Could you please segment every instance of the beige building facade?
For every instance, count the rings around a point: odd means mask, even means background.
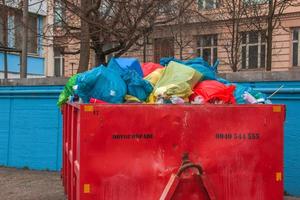
[[[220,61],[219,72],[232,72],[230,65],[230,50],[228,50],[231,38],[230,29],[223,20],[219,20],[212,17],[213,20],[209,22],[201,22],[186,23],[182,29],[182,35],[180,39],[176,38],[177,34],[174,38],[174,31],[171,29],[177,29],[169,26],[157,28],[148,40],[146,47],[129,51],[124,56],[139,58],[143,62],[158,62],[161,57],[173,56],[176,58],[189,59],[200,55],[212,65],[218,58]],[[299,6],[287,8],[282,16],[280,17],[279,24],[275,29],[273,35],[272,71],[277,71],[300,70],[300,10]],[[244,30],[241,27],[241,40],[239,46],[238,65],[238,71],[248,71],[265,70],[266,62],[266,43],[265,30],[256,31],[256,28]],[[210,16],[215,15],[210,12]],[[179,46],[184,46],[183,50]],[[181,40],[184,42],[177,42]],[[204,0],[201,2],[207,2]]]
[[[156,27],[153,33],[146,38],[142,39],[144,42],[144,46],[134,46],[122,56],[127,57],[136,57],[142,62],[159,62],[160,58],[165,57],[173,57],[184,60],[199,56],[203,57],[209,64],[213,65],[218,58],[220,62],[218,70],[221,73],[232,72],[230,57],[230,45],[231,37],[228,25],[229,20],[221,19],[217,17],[218,11],[222,5],[218,4],[218,0],[201,0],[201,6],[196,6],[203,15],[207,16],[211,20],[200,22],[196,20],[179,25],[171,25]],[[280,18],[279,24],[275,29],[273,35],[272,71],[281,71],[300,70],[300,6],[288,7]],[[238,45],[238,49],[237,61],[238,59],[237,71],[264,71],[266,66],[266,54],[267,47],[265,34],[266,30],[259,30],[248,28],[247,29],[241,28],[240,34],[240,42]],[[64,71],[63,76],[70,76],[76,72],[78,67],[79,59],[79,55],[60,55],[60,57]],[[79,45],[64,47],[67,49],[78,49]],[[91,53],[90,64],[92,68],[94,62],[93,53]],[[178,30],[180,30],[180,38],[178,38]]]

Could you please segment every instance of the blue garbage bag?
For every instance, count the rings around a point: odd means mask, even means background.
[[[202,57],[198,57],[185,61],[179,60],[173,57],[169,57],[171,58],[163,58],[160,60],[160,64],[164,66],[168,65],[169,62],[174,61],[188,66],[191,67],[199,72],[204,75],[203,76],[204,80],[216,80],[217,78],[217,74],[216,76],[217,70],[217,68],[219,64],[219,60],[217,60],[213,67],[208,64]]]
[[[126,84],[125,83],[118,73],[114,72],[114,71],[103,66],[100,66],[79,75],[76,80],[76,84],[79,86],[75,92],[82,99],[84,103],[89,103],[90,98],[94,98],[110,103],[122,103],[127,92]]]
[[[182,64],[183,61],[180,60],[173,57],[164,57],[160,59],[160,65],[165,66],[167,66],[169,63],[170,62],[172,61],[177,62]]]
[[[125,73],[124,73],[122,77],[125,82],[127,85],[127,94],[138,98],[138,99],[142,101],[146,101],[146,100],[150,94],[153,90],[153,87],[150,82],[141,78],[137,72],[132,70],[129,70]]]
[[[203,74],[204,78],[204,80],[215,80],[217,79],[217,75],[216,74],[219,61],[216,61],[214,67],[210,66],[202,57],[196,57],[198,58],[191,59],[184,62],[182,63],[189,66],[193,68],[199,72]]]
[[[235,85],[236,87],[235,91],[234,92],[234,96],[238,104],[244,104],[246,103],[243,97],[243,94],[246,92],[250,93],[251,95],[257,99],[262,99],[266,100],[267,99],[267,95],[255,90],[251,87],[242,85],[243,84],[228,84],[231,85]]]
[[[216,79],[217,81],[222,83],[225,84],[229,84],[230,82],[229,81],[225,79],[220,77],[216,77]]]
[[[130,62],[129,58],[112,58],[108,64],[108,68],[113,70],[117,73],[120,74],[121,77],[125,82],[127,86],[127,94],[133,96],[137,97],[139,100],[144,101],[147,99],[151,92],[152,92],[153,88],[150,82],[146,80],[143,79],[143,72],[138,70],[142,70],[138,62],[139,67],[137,67],[135,60],[138,61],[135,59],[130,59],[135,62]],[[127,63],[135,63],[134,65],[130,65],[123,64],[127,62]]]
[[[143,77],[143,72],[141,66],[139,62],[136,58],[111,58],[111,59],[108,64],[108,68],[110,68],[116,71],[121,75],[129,70],[131,70],[136,71],[139,76],[142,77]]]

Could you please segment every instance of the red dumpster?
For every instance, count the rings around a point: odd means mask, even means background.
[[[68,104],[63,107],[63,165],[62,174],[65,191],[69,200],[164,200],[168,199],[177,200],[204,200],[208,199],[227,200],[283,200],[283,128],[285,116],[285,107],[280,105],[138,105]]]

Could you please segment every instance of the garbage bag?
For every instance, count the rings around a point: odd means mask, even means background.
[[[219,61],[217,60],[214,66],[215,67],[210,66],[202,57],[196,57],[198,58],[191,59],[184,62],[182,63],[189,66],[193,68],[199,72],[203,74],[204,81],[205,80],[215,80],[217,79],[217,75],[216,74]]]
[[[235,98],[237,103],[240,104],[244,104],[246,103],[243,97],[244,93],[247,92],[251,89],[250,87],[246,87],[240,84],[228,84],[231,85],[235,85],[236,87],[234,93]]]
[[[111,59],[108,64],[108,68],[109,68],[117,72],[121,75],[122,75],[128,71],[128,70],[132,70],[136,72],[140,77],[144,77],[143,72],[141,66],[139,62],[136,58],[111,58]]]
[[[83,73],[78,76],[76,81],[78,86],[76,92],[83,101],[84,103],[88,103],[91,97],[97,99],[110,103],[122,103],[127,92],[126,85],[122,79],[119,74],[110,69],[103,66],[99,66],[89,71]]]
[[[217,60],[213,67],[208,64],[202,57],[197,57],[186,61],[182,61],[172,57],[170,58],[163,58],[160,60],[160,64],[164,66],[168,64],[168,63],[172,61],[180,63],[188,66],[196,70],[202,74],[203,74],[203,79],[206,80],[215,80],[218,78],[216,72],[217,74],[217,69],[219,64],[219,60]]]
[[[180,63],[184,62],[180,60],[175,58],[176,57],[164,57],[160,59],[160,65],[162,66],[166,66],[172,61]]]
[[[90,99],[89,103],[100,104],[107,104],[107,102],[97,99],[93,98],[90,98]]]
[[[158,96],[165,96],[163,97],[169,98],[174,95],[175,95],[184,99],[187,99],[192,93],[192,89],[197,83],[199,81],[202,79],[203,75],[192,68],[182,64],[172,61],[171,61],[165,69],[163,74],[155,86],[154,91],[154,95],[157,99]]]
[[[249,93],[247,92],[246,91],[243,95],[243,99],[244,99],[246,104],[257,104],[258,103],[256,98]]]
[[[125,103],[141,103],[141,101],[137,98],[131,95],[126,95],[125,98]]]
[[[155,86],[158,81],[161,77],[164,71],[164,68],[159,68],[155,70],[144,78],[144,79],[148,81],[154,86]]]
[[[235,98],[237,103],[240,104],[245,104],[247,103],[244,98],[244,94],[247,93],[251,94],[255,99],[263,99],[267,100],[267,96],[264,94],[260,92],[255,90],[252,88],[248,86],[245,86],[241,84],[228,84],[230,85],[234,85],[236,87],[234,93]]]
[[[224,84],[228,84],[231,83],[227,80],[223,78],[219,77],[217,77],[216,81],[217,79],[217,81],[222,83]]]
[[[74,94],[73,87],[75,84],[76,86],[76,82],[77,76],[80,74],[76,74],[71,77],[70,77],[65,86],[64,89],[59,96],[58,103],[57,101],[57,106],[60,107],[65,103],[69,100],[67,99]]]
[[[235,99],[233,95],[235,89],[234,85],[227,86],[224,84],[217,81],[211,80],[207,80],[201,82],[196,85],[193,91],[193,95],[191,95],[190,100],[191,102],[196,96],[200,96],[203,97],[204,101],[207,102],[217,101],[220,102],[234,104],[236,103]]]
[[[131,70],[129,70],[125,73],[123,73],[122,78],[125,82],[127,86],[127,94],[128,94],[137,98],[142,101],[146,101],[146,100],[150,94],[153,90],[153,87],[149,81],[145,80],[136,73],[138,72]]]
[[[162,65],[156,63],[148,62],[149,63],[144,63],[141,65],[142,67],[143,72],[144,76],[145,77],[149,75],[151,73],[157,69],[163,68],[163,66],[160,66]]]

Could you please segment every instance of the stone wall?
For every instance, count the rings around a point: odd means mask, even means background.
[[[218,75],[232,82],[256,82],[267,81],[265,82],[274,81],[300,81],[300,70],[296,71],[274,72],[247,72],[225,73],[221,73]],[[68,79],[69,78],[62,78],[58,77],[56,78],[52,77],[51,78],[47,78],[13,79],[0,79],[0,86],[20,86],[24,85],[24,86],[28,85],[32,86],[55,85],[60,86],[65,85],[65,84]]]

